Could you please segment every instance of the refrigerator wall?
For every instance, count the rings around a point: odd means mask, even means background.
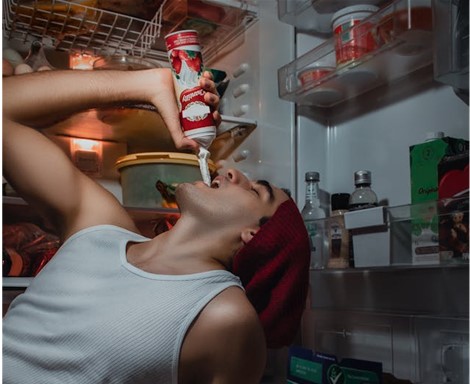
[[[214,64],[231,74],[230,83],[222,101],[222,113],[257,120],[257,128],[231,157],[226,159],[225,167],[235,166],[251,178],[256,179],[263,178],[271,181],[276,185],[290,189],[295,193],[296,177],[296,150],[295,133],[292,128],[295,121],[295,105],[278,99],[277,68],[294,59],[295,49],[295,36],[293,27],[279,21],[277,13],[277,4],[273,1],[258,1],[258,22],[247,30],[242,38],[235,41],[216,57]],[[239,94],[245,86],[247,90]]]

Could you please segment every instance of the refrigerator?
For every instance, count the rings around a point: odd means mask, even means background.
[[[468,258],[457,263],[444,262],[415,264],[412,255],[411,224],[415,211],[411,198],[410,147],[425,142],[428,133],[443,132],[445,136],[468,140],[469,135],[468,82],[468,2],[452,0],[365,0],[360,2],[351,0],[259,0],[155,1],[150,17],[138,12],[139,1],[125,9],[103,10],[88,2],[53,1],[47,6],[10,0],[3,3],[3,48],[12,48],[26,58],[33,40],[43,43],[46,56],[53,66],[67,68],[73,56],[115,54],[148,59],[168,67],[163,38],[165,33],[191,25],[205,32],[202,40],[204,65],[227,72],[228,83],[220,107],[223,118],[213,150],[213,159],[228,167],[236,167],[253,179],[266,179],[278,186],[289,189],[300,210],[305,203],[305,172],[319,171],[321,205],[329,217],[332,193],[351,193],[354,189],[354,171],[371,170],[373,188],[383,209],[387,242],[375,243],[369,248],[371,254],[385,253],[386,264],[340,269],[311,269],[309,296],[295,345],[314,352],[344,359],[378,362],[385,376],[379,382],[443,383],[468,383],[469,346],[468,325]],[[117,157],[133,153],[175,149],[157,115],[121,116],[112,113],[107,122],[90,112],[72,118],[46,131],[67,152],[71,138],[86,138],[103,141],[100,173],[96,178],[122,201],[122,190],[114,164]],[[331,20],[338,10],[364,3],[378,7],[364,20],[375,25],[390,17],[385,35],[375,27],[375,38],[383,40],[365,54],[342,66],[336,65],[336,43]],[[270,351],[263,383],[286,383],[292,368],[288,347]],[[37,221],[37,217],[21,200],[4,193],[4,225],[22,220]],[[13,296],[21,293],[32,277],[3,276],[4,312]],[[325,59],[333,60],[331,72],[312,83],[302,83],[298,75]],[[153,219],[152,213],[133,212],[145,228]],[[433,10],[425,16],[412,14],[415,6]],[[78,33],[58,34],[57,29],[63,25]],[[397,11],[404,12],[400,19],[394,16]],[[127,132],[129,126],[140,128]],[[320,382],[328,383],[324,374]]]

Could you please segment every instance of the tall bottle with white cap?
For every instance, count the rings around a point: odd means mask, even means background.
[[[311,260],[310,264],[312,268],[318,269],[325,268],[327,260],[325,256],[324,243],[325,239],[324,220],[326,217],[326,212],[320,207],[319,186],[320,177],[318,172],[306,172],[305,177],[306,186],[305,195],[305,204],[301,212],[305,224],[310,238]]]

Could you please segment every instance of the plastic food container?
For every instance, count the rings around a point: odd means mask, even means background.
[[[378,38],[381,44],[385,44],[389,43],[408,30],[414,30],[431,32],[433,29],[433,16],[430,0],[414,0],[410,5],[407,1],[402,1],[387,7],[383,13],[383,16],[378,24],[377,29]],[[406,55],[420,54],[426,45],[425,43],[418,41],[409,42],[405,40],[405,44],[399,48],[398,53]]]
[[[125,156],[118,159],[115,165],[119,171],[123,197],[123,204],[128,207],[145,208],[176,208],[175,191],[178,184],[184,182],[193,182],[202,179],[200,172],[198,160],[196,155],[182,153],[164,152],[150,152],[148,153],[138,153]],[[215,164],[209,160],[209,168],[211,173],[214,173],[216,169]]]
[[[370,22],[364,22],[362,21],[378,11],[378,7],[371,5],[354,5],[342,9],[334,13],[332,20],[333,31],[335,39],[336,62],[338,67],[358,59],[367,53],[372,51],[377,48],[376,40],[372,31],[374,25]]]
[[[312,84],[314,84],[335,70],[335,67],[320,63],[313,63],[303,70],[299,72],[298,76],[302,87]]]

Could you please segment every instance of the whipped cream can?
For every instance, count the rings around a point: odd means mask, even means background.
[[[198,81],[203,71],[203,64],[200,44],[197,31],[193,30],[184,30],[171,33],[165,36],[165,40],[169,59],[171,65],[175,90],[179,108],[181,125],[185,136],[194,140],[200,144],[203,148],[208,148],[216,136],[216,126],[210,108],[204,101],[204,95],[205,91],[198,85]]]

